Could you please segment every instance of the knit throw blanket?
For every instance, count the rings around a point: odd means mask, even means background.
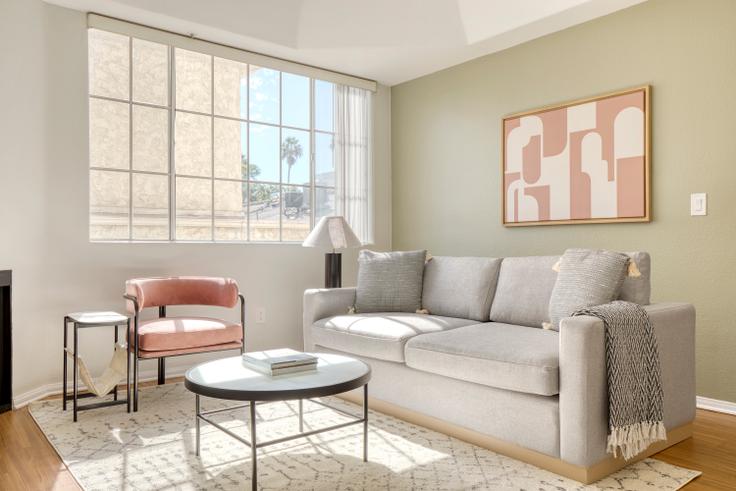
[[[615,301],[610,303],[576,311],[573,315],[586,315],[601,318],[605,327],[606,362],[609,402],[609,433],[607,441],[607,451],[615,457],[620,453],[627,460],[642,452],[652,443],[666,439],[666,432],[663,422],[663,394],[660,377],[660,369],[657,343],[648,314],[639,304],[621,301]]]

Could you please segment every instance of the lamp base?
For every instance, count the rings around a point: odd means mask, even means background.
[[[325,288],[341,288],[341,253],[333,253],[325,253]]]

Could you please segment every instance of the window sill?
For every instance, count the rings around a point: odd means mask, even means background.
[[[185,244],[200,245],[204,244],[217,245],[236,245],[240,246],[247,245],[267,245],[290,246],[302,246],[302,241],[175,241],[135,240],[89,240],[89,244],[127,244],[136,245],[140,244],[149,245],[153,244],[162,245],[178,245]]]

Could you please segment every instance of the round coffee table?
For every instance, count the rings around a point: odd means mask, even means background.
[[[357,424],[363,424],[363,460],[367,462],[368,400],[368,385],[371,375],[371,368],[363,362],[346,356],[332,354],[314,353],[319,359],[316,370],[273,376],[266,375],[249,368],[243,362],[240,355],[200,364],[185,372],[185,387],[195,394],[196,455],[200,454],[200,420],[208,423],[250,447],[252,464],[252,490],[257,489],[257,449],[263,447],[338,429]],[[351,421],[311,431],[303,431],[303,400],[333,395],[352,390],[363,386],[363,411],[360,417],[315,400],[310,401],[353,417]],[[299,434],[258,443],[256,435],[256,402],[299,400]],[[248,407],[250,414],[250,439],[242,438],[207,417],[212,414]],[[248,401],[248,404],[203,412],[200,407],[200,396],[237,401]]]

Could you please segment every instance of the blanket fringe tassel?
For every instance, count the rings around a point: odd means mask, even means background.
[[[654,442],[666,440],[666,430],[662,421],[653,422],[645,421],[621,427],[612,428],[607,440],[607,452],[612,454],[616,458],[619,452],[624,459],[628,460],[642,452]]]

